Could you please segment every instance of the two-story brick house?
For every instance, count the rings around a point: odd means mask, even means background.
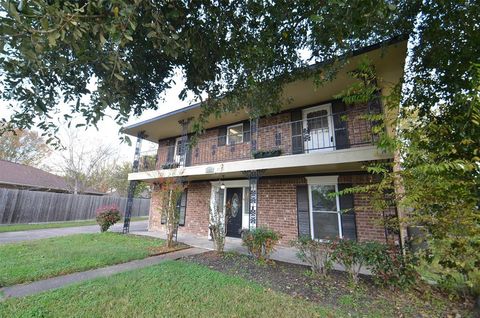
[[[372,177],[364,171],[365,162],[392,159],[392,154],[383,153],[373,145],[374,135],[369,121],[364,114],[383,112],[386,117],[393,115],[385,111],[379,103],[348,106],[333,97],[353,83],[347,72],[354,69],[365,55],[375,66],[383,94],[388,94],[402,77],[406,52],[406,41],[394,41],[364,48],[348,58],[348,62],[333,81],[320,87],[315,86],[313,79],[293,81],[284,88],[284,96],[291,101],[282,107],[281,113],[251,121],[245,112],[227,113],[219,119],[212,118],[207,125],[205,133],[198,137],[196,143],[189,145],[189,120],[199,115],[201,106],[197,104],[124,128],[126,133],[136,137],[143,132],[143,138],[158,143],[158,148],[155,167],[144,167],[140,172],[129,174],[129,180],[141,180],[152,183],[161,182],[164,178],[181,177],[187,182],[188,186],[179,204],[181,213],[179,230],[208,237],[209,213],[214,198],[232,207],[232,217],[227,226],[227,236],[238,237],[240,229],[264,226],[278,231],[283,235],[282,244],[301,235],[307,235],[320,239],[336,236],[360,240],[375,240],[384,242],[388,239],[397,237],[387,231],[382,222],[385,218],[395,214],[395,209],[378,212],[371,207],[368,194],[354,194],[333,198],[326,195],[353,185],[369,183]],[[155,210],[156,203],[152,202],[148,230],[155,231],[161,228],[160,214]]]

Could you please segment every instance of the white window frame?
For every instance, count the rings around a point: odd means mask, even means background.
[[[178,137],[175,139],[174,150],[174,162],[179,163],[181,163],[182,155],[179,155],[178,152],[179,143],[182,141],[183,137],[181,136],[182,137]]]
[[[337,213],[338,221],[338,226],[339,238],[343,238],[342,225],[341,217],[340,200],[338,195],[336,195],[336,205],[337,211],[320,211],[314,212],[313,209],[312,190],[312,186],[321,185],[321,186],[326,185],[335,185],[335,191],[338,192],[338,176],[320,176],[318,177],[307,177],[309,205],[310,228],[311,238],[320,241],[327,241],[324,239],[318,239],[314,237],[314,232],[313,213]]]
[[[307,117],[308,113],[317,111],[322,110],[326,110],[327,112],[328,129],[329,133],[328,144],[330,144],[330,147],[312,150],[308,150],[308,152],[321,152],[332,151],[336,148],[335,132],[334,134],[335,129],[333,120],[332,111],[332,104],[328,103],[307,108],[302,110],[302,114],[303,126],[302,128],[306,129],[308,126],[308,121]],[[304,146],[307,150],[308,141],[304,141]]]
[[[241,129],[242,131],[240,135],[241,137],[241,141],[237,144],[245,142],[244,141],[244,136],[243,123],[239,123],[241,124],[238,124],[227,126],[226,130],[227,134],[226,139],[226,144],[228,145],[232,145],[230,144],[229,133],[229,129],[236,127],[240,127],[240,125],[242,129]]]

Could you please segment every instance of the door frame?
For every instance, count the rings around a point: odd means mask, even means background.
[[[246,194],[250,185],[249,180],[245,179],[240,180],[213,181],[211,181],[211,190],[210,205],[213,210],[215,204],[213,200],[215,196],[215,191],[219,190],[220,191],[224,191],[223,202],[223,211],[225,211],[226,199],[226,192],[227,188],[243,188],[242,197],[242,229],[249,229],[249,206],[248,202],[245,202],[246,198],[250,196]],[[220,187],[222,184],[225,185],[225,189],[221,189]],[[208,230],[209,236],[210,239],[210,234]]]
[[[182,136],[175,138],[174,151],[174,162],[179,163],[180,163],[182,158],[180,157],[182,156],[177,153],[178,151],[178,146],[179,142],[181,142],[183,138]]]
[[[334,131],[334,125],[332,115],[332,103],[323,104],[303,109],[302,114],[303,129],[306,129],[308,126],[306,115],[309,113],[320,110],[325,109],[327,112],[328,124],[329,138],[328,142],[331,143],[331,147],[313,150],[308,150],[308,141],[304,141],[303,145],[306,153],[312,152],[333,151],[335,148],[336,143]]]

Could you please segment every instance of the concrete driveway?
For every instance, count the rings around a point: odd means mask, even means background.
[[[62,228],[41,229],[35,230],[24,231],[8,232],[0,233],[0,244],[4,244],[8,243],[24,241],[47,238],[61,236],[84,233],[97,233],[101,231],[98,225],[88,225],[90,226],[85,226]],[[148,227],[148,221],[146,220],[144,221],[139,221],[131,222],[130,227],[130,232],[142,232],[147,231]],[[121,232],[123,228],[123,223],[119,223],[111,227],[110,231],[117,232]]]

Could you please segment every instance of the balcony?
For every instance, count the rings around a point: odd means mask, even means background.
[[[290,121],[290,113],[260,119],[256,129],[239,125],[230,126],[229,130],[223,135],[220,130],[214,129],[198,137],[196,141],[183,138],[178,138],[168,144],[160,143],[156,155],[143,156],[140,162],[140,172],[157,171],[156,175],[166,175],[160,171],[170,171],[177,175],[201,174],[205,175],[223,173],[226,167],[233,169],[278,169],[295,166],[307,166],[311,164],[338,164],[344,162],[384,159],[390,157],[385,154],[379,153],[373,143],[377,137],[372,131],[372,124],[364,110],[343,112],[332,114],[322,115],[322,111],[314,110],[302,116],[300,120]]]

